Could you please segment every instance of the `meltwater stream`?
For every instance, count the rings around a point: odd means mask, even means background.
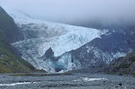
[[[55,75],[35,76],[8,76],[11,74],[0,74],[0,89],[135,89],[135,77],[129,76],[110,75],[106,74],[101,74],[83,73],[71,73],[73,74],[65,75]]]
[[[0,84],[0,87],[5,86],[11,86],[24,85],[30,84],[41,83],[39,82],[18,82],[16,83],[12,83],[8,84],[4,83],[5,84]]]

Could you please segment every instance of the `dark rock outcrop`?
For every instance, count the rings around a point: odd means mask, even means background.
[[[46,58],[50,58],[54,56],[54,52],[53,52],[52,48],[49,48],[46,52],[44,56],[46,56]]]

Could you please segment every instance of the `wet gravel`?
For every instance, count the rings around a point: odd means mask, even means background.
[[[9,74],[0,74],[0,89],[135,89],[135,77],[129,76],[110,75],[106,74],[100,74],[82,73],[75,73],[71,75],[62,75],[44,76],[9,76]]]

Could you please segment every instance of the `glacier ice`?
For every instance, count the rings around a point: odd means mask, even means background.
[[[15,11],[7,9],[6,8],[7,13],[12,17],[13,17],[16,23],[19,27],[25,39],[11,44],[14,46],[22,53],[22,58],[23,58],[29,62],[35,67],[38,69],[43,69],[49,72],[55,72],[54,68],[58,67],[63,67],[63,69],[68,70],[72,70],[72,68],[76,65],[72,63],[72,62],[71,58],[67,58],[71,56],[69,56],[60,58],[60,59],[55,62],[50,59],[43,59],[41,58],[47,50],[51,47],[54,53],[54,57],[58,57],[68,51],[74,50],[91,41],[96,38],[100,38],[100,34],[101,35],[105,33],[101,33],[100,30],[91,28],[88,28],[76,26],[66,25],[67,24],[54,23],[40,20],[32,18],[29,16],[25,14]]]

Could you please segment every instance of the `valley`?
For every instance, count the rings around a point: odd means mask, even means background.
[[[89,21],[85,21],[79,22],[79,19],[72,23],[67,24],[65,18],[65,23],[60,22],[51,22],[40,18],[40,19],[22,11],[14,8],[9,8],[3,5],[2,8],[0,5],[0,89],[70,89],[131,89],[135,89],[135,22],[125,19],[122,17],[115,21],[111,19],[110,23],[107,19],[93,18]],[[59,15],[60,13],[55,12]],[[50,14],[51,15],[55,17],[54,15]]]
[[[41,74],[45,74],[43,73],[38,73],[37,76],[8,76],[11,74],[0,74],[0,89],[34,89],[70,89],[68,88],[75,89],[134,89],[135,87],[134,80],[135,82],[135,77],[124,75],[125,76],[115,75],[102,74],[100,73],[98,74],[86,72],[81,72],[75,73],[75,72],[69,75],[50,75],[40,76]]]

